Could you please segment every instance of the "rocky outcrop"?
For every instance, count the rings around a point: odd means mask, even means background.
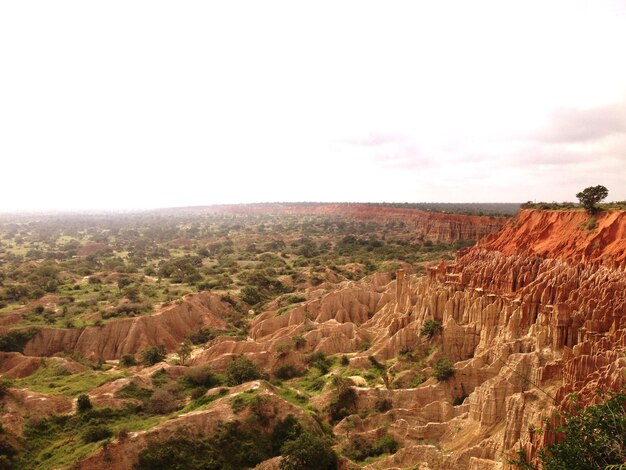
[[[605,264],[615,263],[620,264],[626,262],[626,211],[602,211],[592,217],[584,211],[553,211],[521,210],[515,218],[505,226],[503,230],[488,237],[481,242],[482,248],[498,251],[508,255],[514,254],[547,258],[573,259],[587,262],[592,261],[599,261]]]
[[[125,354],[135,354],[150,346],[164,346],[169,351],[175,350],[187,334],[202,327],[224,328],[226,324],[223,319],[230,311],[232,307],[212,294],[204,292],[185,297],[181,302],[168,307],[153,315],[113,320],[101,326],[93,326],[71,329],[45,328],[39,331],[27,344],[24,350],[24,355],[35,356],[50,356],[58,353],[79,354],[88,359],[116,359]]]

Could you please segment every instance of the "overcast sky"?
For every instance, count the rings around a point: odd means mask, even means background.
[[[14,1],[0,2],[0,211],[22,210],[143,208],[266,201],[478,201],[575,200],[575,193],[587,186],[601,184],[609,188],[609,200],[626,200],[626,2],[622,1],[336,1],[165,2],[157,1]]]

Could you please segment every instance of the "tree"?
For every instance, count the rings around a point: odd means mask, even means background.
[[[163,345],[158,347],[150,347],[143,350],[141,354],[142,362],[146,365],[150,366],[156,364],[165,360],[166,356],[166,351]]]
[[[192,343],[189,339],[185,339],[180,345],[177,352],[180,360],[181,365],[185,365],[185,364],[190,357],[193,347]]]
[[[92,405],[90,401],[89,396],[85,394],[82,394],[78,396],[77,401],[77,409],[79,413],[83,413],[92,409]]]
[[[233,386],[261,378],[262,374],[251,360],[244,356],[239,356],[228,365],[226,373],[227,383],[229,386]]]
[[[282,446],[281,453],[283,457],[280,462],[280,470],[329,470],[337,468],[337,457],[327,441],[310,433],[304,432],[297,439],[289,441]]]
[[[584,190],[576,194],[576,197],[579,199],[580,203],[588,212],[593,213],[597,211],[596,203],[597,204],[608,196],[608,192],[607,188],[601,185],[596,185],[598,186],[584,188]]]
[[[542,468],[549,470],[554,470],[566,468],[571,470],[594,469],[603,469],[613,465],[620,466],[626,459],[626,393],[622,392],[610,392],[607,396],[599,394],[600,398],[604,399],[603,403],[583,408],[575,403],[573,412],[563,412],[562,425],[554,429],[563,436],[562,440],[554,444],[549,445],[541,451],[539,456],[542,462]]]

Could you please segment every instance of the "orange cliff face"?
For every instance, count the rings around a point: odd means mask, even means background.
[[[399,208],[373,204],[334,204],[330,203],[310,204],[278,204],[262,204],[211,206],[206,210],[236,214],[284,214],[331,216],[357,220],[374,221],[382,223],[396,222],[405,224],[414,230],[417,235],[434,242],[452,243],[458,240],[477,240],[487,235],[499,231],[509,218],[492,216],[478,216],[425,211],[416,209]]]
[[[510,221],[501,231],[483,239],[480,244],[482,248],[498,251],[507,255],[517,254],[536,255],[547,258],[571,259],[585,261],[599,261],[605,263],[614,262],[620,264],[626,263],[626,211],[609,211],[601,212],[592,217],[584,211],[555,211],[521,210],[516,218]]]

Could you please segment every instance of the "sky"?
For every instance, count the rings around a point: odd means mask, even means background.
[[[0,1],[0,212],[27,210],[137,209],[231,203],[290,201],[365,202],[472,202],[575,201],[576,192],[599,183],[609,188],[609,200],[626,200],[626,1],[359,1],[184,1],[45,1]]]

